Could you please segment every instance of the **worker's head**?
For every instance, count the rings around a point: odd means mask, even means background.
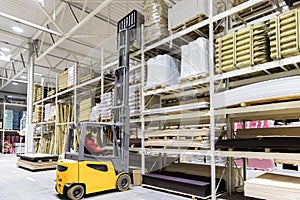
[[[91,140],[95,140],[96,138],[95,134],[91,133],[93,132],[88,132],[90,133],[86,134],[86,137]]]

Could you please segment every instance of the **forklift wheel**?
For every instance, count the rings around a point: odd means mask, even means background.
[[[83,186],[81,185],[74,185],[70,187],[67,191],[67,197],[72,200],[77,200],[81,199],[84,195],[85,191]]]
[[[117,181],[117,189],[120,191],[125,191],[129,189],[130,188],[131,180],[129,175],[127,174],[123,174],[121,175],[120,175]]]

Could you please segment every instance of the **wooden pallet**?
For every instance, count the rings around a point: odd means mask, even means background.
[[[21,167],[32,171],[45,170],[56,169],[57,163],[56,161],[39,162],[33,162],[25,160],[19,159],[17,162],[17,167]]]
[[[177,26],[171,29],[173,33],[175,33],[183,30],[200,22],[208,18],[206,16],[202,14],[198,14],[197,16],[191,18]],[[201,28],[203,29],[200,30],[204,29],[203,30],[207,29],[208,31],[208,29],[204,27],[206,29]]]
[[[178,83],[182,83],[189,82],[205,78],[208,76],[203,74],[199,74],[197,75],[186,77],[182,77],[178,79]]]
[[[164,84],[160,84],[162,85],[155,85],[151,87],[148,87],[144,88],[144,91],[149,91],[158,89],[163,88],[164,88],[168,85]]]
[[[107,118],[105,119],[100,119],[100,122],[112,122],[112,118]]]
[[[268,104],[282,102],[287,101],[298,100],[300,99],[300,95],[298,94],[294,94],[296,95],[292,95],[279,97],[266,98],[264,99],[256,100],[245,102],[239,103],[241,104],[236,104],[229,107],[246,107],[258,105],[264,104]]]

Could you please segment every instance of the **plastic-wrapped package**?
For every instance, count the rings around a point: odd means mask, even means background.
[[[176,59],[166,54],[167,55],[159,55],[155,57],[148,60],[147,63],[147,79],[145,89],[160,85],[173,85],[178,83],[178,78],[180,74],[180,62]]]
[[[138,85],[133,85],[129,87],[129,101],[130,117],[137,116],[141,115],[140,114],[141,102],[141,88],[140,84],[136,84]]]
[[[144,24],[145,28],[144,31],[145,43],[147,43],[155,40],[160,38],[168,36],[169,32],[168,31],[168,5],[163,1],[165,0],[149,0],[145,2],[144,11],[144,16],[145,20]]]
[[[93,107],[92,108],[90,116],[90,120],[91,122],[95,122],[98,121],[99,117],[100,119],[101,107],[100,103],[95,103],[97,104]]]
[[[200,76],[207,76],[207,75],[209,71],[209,51],[208,53],[209,45],[209,41],[202,37],[196,40],[191,42],[187,45],[182,46],[181,49],[181,74],[180,79],[189,77]]]
[[[113,101],[112,94],[111,92],[107,93],[106,93],[102,95],[101,94],[100,112],[101,120],[106,119],[111,119],[112,117],[112,105]]]
[[[52,103],[48,103],[50,104],[45,104],[45,108],[44,119],[46,121],[53,121],[55,120],[56,110],[55,105]]]

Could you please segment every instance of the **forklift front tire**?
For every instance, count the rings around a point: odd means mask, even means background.
[[[125,191],[129,189],[130,188],[131,180],[130,176],[127,174],[123,174],[121,175],[120,175],[117,181],[117,189],[120,191]]]
[[[66,193],[68,198],[72,200],[77,200],[81,199],[84,195],[85,194],[85,190],[83,186],[81,185],[75,185],[71,186],[71,187],[67,189],[67,193]]]

